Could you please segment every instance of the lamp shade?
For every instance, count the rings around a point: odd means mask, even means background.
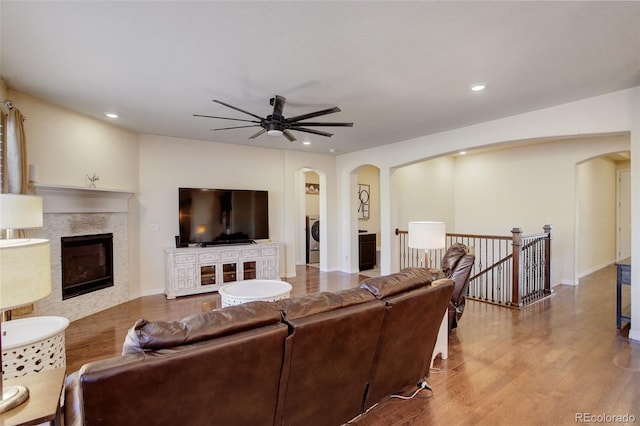
[[[26,305],[44,298],[51,293],[51,280],[50,247],[49,240],[43,239],[13,239],[11,240],[0,240],[0,310],[7,310]]]
[[[446,247],[446,231],[444,222],[417,221],[408,223],[408,245],[410,248],[421,249],[438,249]]]
[[[43,227],[43,201],[41,197],[32,195],[10,194],[1,193],[0,196],[0,229],[19,229]]]

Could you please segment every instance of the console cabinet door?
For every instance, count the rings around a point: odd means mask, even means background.
[[[260,259],[261,259],[258,263],[259,267],[257,272],[258,278],[261,279],[279,279],[279,265],[278,246],[268,246],[266,247],[262,247],[260,253]]]
[[[176,295],[183,294],[189,294],[196,286],[196,268],[194,264],[188,265],[178,265],[174,268],[175,274],[174,287],[173,289]]]
[[[208,287],[212,290],[216,289],[219,287],[217,275],[218,265],[215,264],[211,265],[200,265],[200,287]]]

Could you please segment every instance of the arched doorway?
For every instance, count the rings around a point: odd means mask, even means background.
[[[380,268],[381,228],[380,205],[380,169],[372,165],[364,165],[357,168],[353,173],[356,184],[352,205],[352,209],[357,225],[357,255],[354,260],[356,270],[361,274],[369,276],[380,276]]]
[[[576,167],[576,253],[576,284],[583,277],[612,263],[629,257],[631,241],[630,218],[630,152],[620,152],[601,155],[578,163]]]
[[[324,224],[327,218],[327,201],[326,174],[320,170],[309,168],[302,168],[296,171],[296,203],[297,207],[296,226],[296,265],[308,265],[322,269],[327,270],[327,244],[323,244],[327,239],[327,233]]]

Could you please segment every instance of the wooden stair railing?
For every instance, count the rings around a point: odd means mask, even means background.
[[[448,233],[446,239],[447,247],[456,242],[461,243],[474,248],[476,258],[472,269],[467,297],[474,300],[511,307],[520,308],[527,306],[551,294],[551,225],[545,225],[542,234],[523,236],[521,228],[513,228],[510,236],[483,235]],[[395,229],[400,241],[400,269],[407,267],[424,267],[424,251],[408,248],[408,231]],[[429,267],[439,268],[445,249],[429,250]]]

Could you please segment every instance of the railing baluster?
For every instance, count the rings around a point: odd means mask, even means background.
[[[501,236],[461,234],[447,233],[447,247],[456,242],[475,247],[476,260],[472,268],[468,292],[468,298],[506,306],[523,307],[551,294],[551,225],[545,225],[543,234],[539,235],[523,236],[520,228],[513,228],[511,237]],[[419,250],[408,248],[408,232],[396,229],[400,244],[399,250],[400,270],[409,267],[424,267],[424,257]],[[445,249],[439,249],[430,251],[429,267],[440,269]]]

